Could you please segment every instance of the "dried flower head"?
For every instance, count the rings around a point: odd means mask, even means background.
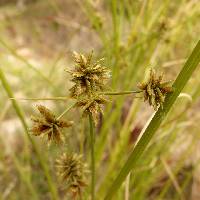
[[[93,119],[94,123],[97,124],[99,115],[100,113],[104,114],[103,113],[102,105],[106,104],[108,101],[104,96],[104,95],[95,94],[85,98],[79,98],[77,101],[76,106],[78,107],[82,107],[83,111],[83,116],[88,116],[86,115],[91,114]]]
[[[55,141],[56,143],[60,143],[62,140],[62,134],[61,130],[62,128],[66,128],[72,126],[73,122],[72,121],[58,120],[57,120],[55,116],[49,109],[44,106],[40,105],[38,105],[37,108],[40,113],[40,116],[35,116],[30,119],[33,121],[33,126],[31,130],[32,134],[36,136],[43,136],[47,135],[48,137],[48,141]]]
[[[110,72],[107,68],[107,67],[101,65],[101,63],[102,59],[101,59],[96,62],[92,62],[92,58],[93,54],[91,53],[87,56],[74,52],[73,55],[75,63],[75,68],[71,71],[67,71],[71,76],[72,77],[71,81],[75,83],[73,87],[70,89],[71,95],[71,97],[76,98],[83,94],[89,94],[96,91],[103,90],[105,87],[106,82],[107,82],[110,77]]]
[[[153,69],[151,69],[149,77],[147,81],[138,85],[139,89],[140,89],[143,91],[144,97],[144,101],[148,101],[151,106],[153,106],[154,110],[155,110],[159,109],[157,108],[163,105],[165,98],[166,94],[172,92],[173,90],[171,86],[170,85],[170,81],[166,82],[162,82],[163,78],[163,75],[159,75],[158,77]]]
[[[87,174],[87,169],[86,164],[84,164],[82,160],[82,156],[75,154],[69,154],[63,153],[56,161],[57,174],[58,176],[64,184],[64,188],[71,193],[74,198],[81,195],[82,189],[86,186],[85,177],[86,172]]]

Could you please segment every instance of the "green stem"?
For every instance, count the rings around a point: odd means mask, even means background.
[[[70,99],[70,97],[66,97],[62,96],[64,97],[53,97],[37,98],[10,98],[11,100],[15,99],[13,100],[29,100],[33,101],[48,100],[46,101],[51,100],[59,100],[63,101],[69,99]],[[109,95],[124,95],[135,94],[143,92],[140,90],[138,91],[124,91],[108,92],[101,92],[98,94]]]
[[[136,145],[130,155],[128,159],[122,168],[120,172],[107,192],[106,196],[105,196],[104,200],[109,200],[113,198],[114,194],[116,194],[121,185],[130,171],[135,168],[136,165],[141,156],[145,150],[150,141],[158,129],[159,127],[166,117],[170,109],[176,100],[182,90],[188,81],[194,71],[197,67],[200,61],[200,42],[199,40],[191,55],[190,56],[182,69],[173,85],[174,91],[173,93],[168,94],[164,103],[163,108],[159,108],[159,109],[156,113],[143,134],[141,138]]]
[[[59,100],[63,101],[69,99],[69,97],[48,97],[46,98],[9,98],[12,100],[23,100],[28,101],[26,100],[35,101],[48,100],[46,101],[51,100]]]
[[[63,113],[62,113],[57,117],[57,121],[58,120],[61,118],[75,106],[75,103],[73,104],[69,107],[64,110]]]
[[[22,180],[23,183],[24,181],[25,187],[27,187],[31,193],[33,199],[35,200],[39,199],[38,193],[35,191],[36,189],[29,178],[29,176],[27,176],[26,172],[25,174],[22,166],[22,164],[20,164],[20,162],[18,158],[15,154],[16,153],[11,153],[11,155],[13,159],[16,169],[17,169]]]
[[[99,94],[110,95],[122,95],[135,94],[143,92],[140,90],[138,91],[125,91],[111,92],[102,92]]]
[[[34,71],[42,78],[52,86],[55,88],[53,89],[57,89],[51,80],[47,79],[49,78],[42,74],[36,67],[35,67],[26,60],[23,56],[19,55],[15,49],[11,47],[5,42],[4,42],[2,38],[0,38],[0,44],[2,44],[6,49],[7,47],[8,52],[9,50],[11,54],[15,57],[20,60],[24,63],[30,68]]]
[[[91,113],[90,115],[89,113],[89,117],[90,131],[90,138],[91,154],[91,200],[95,200],[95,156],[94,147],[95,143],[94,130],[94,123],[92,117]]]
[[[0,78],[3,86],[9,98],[12,98],[12,103],[15,110],[21,122],[25,132],[28,138],[31,143],[34,150],[37,156],[42,169],[46,177],[49,188],[50,193],[51,191],[52,199],[56,200],[59,199],[58,196],[56,189],[49,173],[48,166],[44,161],[43,158],[40,153],[39,149],[38,149],[36,144],[30,135],[28,131],[28,126],[25,120],[24,115],[21,109],[14,98],[12,97],[14,96],[10,86],[6,79],[6,78],[1,68],[0,69]]]

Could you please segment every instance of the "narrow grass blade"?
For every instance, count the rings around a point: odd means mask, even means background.
[[[70,111],[76,104],[77,103],[74,103],[72,104],[63,111],[57,118],[57,120],[61,119],[64,115]]]
[[[194,71],[197,67],[200,61],[200,41],[199,41],[182,69],[173,85],[174,91],[174,92],[168,95],[167,96],[163,106],[163,108],[159,108],[155,115],[146,129],[141,138],[136,145],[125,164],[122,168],[116,179],[114,181],[107,193],[104,199],[106,200],[110,200],[118,190],[128,174],[135,166],[142,154],[145,150],[151,139],[154,135],[165,118],[167,114],[179,95],[182,90],[188,81]]]
[[[40,198],[39,197],[35,187],[34,186],[31,182],[31,180],[29,180],[29,178],[25,172],[24,174],[24,171],[22,167],[22,165],[19,160],[15,154],[16,153],[10,153],[12,154],[12,158],[14,162],[15,166],[17,169],[22,181],[27,188],[30,192],[32,197],[32,199],[36,200]]]
[[[57,89],[49,78],[42,74],[44,73],[41,72],[30,63],[22,56],[17,53],[13,48],[9,46],[0,38],[0,44],[1,44],[10,51],[11,54],[15,57],[20,60],[28,66],[26,67],[28,67],[37,73],[38,75],[39,76],[48,83],[55,89]]]
[[[91,154],[91,200],[95,200],[95,161],[94,146],[95,142],[94,133],[94,126],[93,121],[91,113],[89,116],[90,132],[90,138]]]
[[[30,101],[55,101],[53,100],[58,101],[64,101],[68,99],[70,99],[70,97],[47,97],[43,98],[10,98],[11,100],[15,100]]]
[[[39,151],[36,144],[32,138],[31,137],[28,131],[28,125],[27,125],[25,120],[24,115],[21,109],[17,103],[15,99],[12,99],[12,103],[15,110],[23,126],[25,132],[27,136],[33,147],[34,151],[35,151],[40,164],[43,171],[46,177],[49,188],[50,193],[51,191],[52,199],[56,200],[59,199],[58,196],[57,192],[50,175],[49,172],[48,167],[44,160],[43,160],[42,156]],[[8,82],[7,81],[5,76],[1,68],[0,69],[0,79],[2,83],[3,87],[5,90],[9,98],[13,98],[14,96],[11,88]]]

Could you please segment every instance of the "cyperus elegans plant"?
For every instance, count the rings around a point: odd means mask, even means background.
[[[85,55],[74,52],[73,55],[75,65],[72,70],[65,70],[70,74],[73,85],[69,91],[69,97],[75,100],[74,104],[69,108],[68,108],[57,118],[46,107],[38,106],[40,116],[32,119],[34,123],[32,130],[34,135],[47,135],[49,140],[55,140],[58,144],[61,140],[62,136],[61,129],[72,125],[72,122],[61,119],[72,107],[82,108],[83,116],[87,116],[89,120],[90,132],[91,167],[91,199],[95,200],[95,148],[95,127],[98,123],[99,116],[103,111],[103,106],[110,101],[105,97],[108,96],[138,94],[142,94],[143,99],[149,103],[155,110],[158,110],[155,116],[147,129],[142,138],[136,146],[133,151],[130,158],[125,165],[120,174],[109,191],[105,199],[111,199],[115,192],[119,187],[126,176],[141,154],[161,122],[163,118],[159,116],[167,113],[181,90],[177,90],[177,85],[182,87],[186,82],[189,77],[181,79],[177,79],[172,87],[169,81],[163,81],[163,75],[157,75],[155,71],[151,69],[148,77],[145,81],[138,84],[139,90],[129,91],[106,91],[107,86],[106,85],[111,77],[109,69],[102,64],[102,59],[96,62],[92,62],[92,53]],[[72,192],[73,196],[81,196],[81,192],[85,185],[81,174],[84,173],[82,169],[84,164],[80,161],[80,157],[78,155],[65,153],[60,156],[57,162],[57,168],[59,176],[64,182],[63,184],[67,186],[68,190]],[[193,67],[197,64],[195,60],[194,64],[190,57],[186,65],[189,69],[187,69],[191,74],[190,63]],[[67,99],[67,97],[53,97],[49,98],[42,98],[42,100],[60,100]],[[185,73],[181,71],[181,77],[186,77]],[[70,178],[74,176],[77,180]],[[78,169],[82,172],[79,174]]]
[[[104,91],[107,82],[110,77],[110,72],[107,67],[103,66],[101,63],[102,59],[96,62],[92,63],[92,58],[93,54],[91,53],[86,56],[75,52],[73,54],[75,65],[72,71],[67,70],[71,76],[71,81],[74,82],[74,86],[70,90],[70,96],[76,99],[75,107],[81,107],[83,110],[83,116],[88,116],[89,120],[90,130],[90,136],[91,158],[91,199],[94,200],[95,198],[95,158],[94,151],[95,144],[94,127],[93,123],[96,125],[98,121],[99,114],[103,112],[101,106],[105,104],[107,101],[104,96],[104,94],[98,94]]]

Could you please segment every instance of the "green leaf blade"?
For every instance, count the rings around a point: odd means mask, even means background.
[[[167,95],[166,99],[163,105],[163,108],[159,108],[159,109],[155,114],[153,118],[144,132],[142,136],[131,153],[128,159],[122,168],[120,172],[109,189],[104,199],[104,200],[108,200],[112,199],[112,198],[123,182],[128,174],[135,166],[137,162],[145,150],[151,139],[154,135],[165,118],[174,103],[182,90],[188,81],[194,71],[197,67],[200,61],[200,41],[198,41],[198,42],[192,53],[183,67],[181,71],[173,84],[174,92]]]

